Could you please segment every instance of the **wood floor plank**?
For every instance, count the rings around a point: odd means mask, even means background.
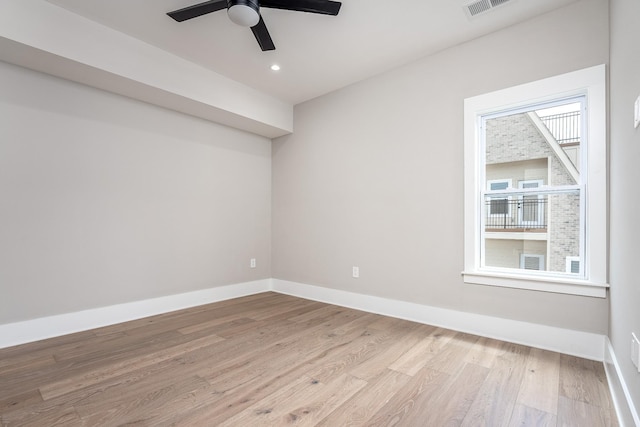
[[[7,413],[10,411],[15,411],[31,407],[40,403],[43,401],[39,391],[36,388],[31,390],[2,399],[0,399],[0,414]]]
[[[77,413],[84,424],[92,426],[113,424],[114,425],[128,425],[139,423],[151,425],[153,421],[148,414],[162,407],[168,402],[174,400],[176,396],[182,396],[208,387],[208,382],[196,376],[169,381],[149,378],[146,384],[139,384],[135,391],[130,390],[112,389],[100,394],[93,395],[74,405]]]
[[[362,426],[392,398],[397,391],[405,386],[410,379],[410,376],[388,369],[387,369],[369,383],[343,404],[333,411],[318,424],[319,427],[328,427],[339,426],[343,427],[356,426]]]
[[[39,389],[44,400],[51,399],[105,380],[139,368],[145,366],[156,364],[177,356],[183,353],[192,351],[224,339],[208,336],[200,339],[168,348],[164,350],[143,356],[125,360],[115,363],[106,365],[100,369],[93,370],[89,372],[78,375],[71,376],[62,380],[51,383],[41,387]]]
[[[412,412],[419,410],[418,406],[424,401],[439,393],[450,382],[451,376],[445,373],[427,368],[423,368],[415,374],[407,384],[396,392],[391,399],[378,410],[364,425],[375,426],[410,425],[409,422]]]
[[[178,328],[177,331],[182,334],[191,334],[196,332],[200,332],[205,330],[209,330],[213,331],[217,326],[221,325],[241,319],[237,313],[224,316],[215,318],[201,322],[196,322],[184,327]]]
[[[327,335],[332,338],[339,338],[339,343],[349,344],[336,346],[330,351],[321,353],[322,357],[315,357],[307,361],[306,365],[308,375],[323,382],[329,382],[334,378],[352,370],[384,351],[397,336],[392,333],[375,329],[370,329],[367,325],[370,321],[371,316],[366,316],[361,319],[356,320],[332,331]],[[367,370],[376,369],[377,364],[369,365]]]
[[[0,426],[91,426],[132,425],[142,426],[293,425],[354,426],[532,425],[618,426],[601,363],[336,306],[274,293],[265,293],[224,301],[6,349],[0,349]]]
[[[449,331],[443,331],[443,336],[451,336],[450,340],[444,344],[440,350],[425,363],[425,367],[436,369],[451,375],[457,375],[466,363],[465,359],[468,353],[478,339],[479,338],[465,333]]]
[[[527,407],[536,409],[550,414],[557,415],[557,411],[559,388],[560,354],[553,352],[532,348],[529,355],[522,384],[517,399],[518,403]]]
[[[404,349],[412,347],[425,338],[423,334],[419,333],[415,333],[419,326],[415,324],[415,328],[409,329],[404,333],[399,333],[398,340],[387,340],[378,347],[377,351],[373,353],[370,357],[362,361],[349,370],[350,374],[364,380],[369,380],[378,376],[385,369],[395,362],[403,353]]]
[[[303,426],[313,426],[337,407],[366,385],[366,382],[350,375],[345,374],[328,384],[323,384],[309,377],[303,376],[299,382],[295,383],[289,388],[284,389],[265,398],[232,417],[219,425],[221,427],[233,427],[241,425],[252,426],[272,426],[292,424]]]
[[[523,380],[526,363],[530,348],[514,344],[504,344],[505,352],[498,357],[497,361],[489,371],[462,423],[463,427],[489,426],[494,427],[507,426],[514,408],[520,387]]]
[[[595,427],[606,426],[607,422],[601,408],[582,401],[574,400],[560,395],[558,407],[558,427]]]
[[[3,357],[0,361],[0,371],[3,375],[12,374],[17,370],[30,369],[39,367],[45,365],[49,365],[55,363],[55,358],[48,352],[43,354],[43,353],[38,352],[36,353],[32,353],[22,354],[11,357]]]
[[[471,406],[475,400],[490,371],[490,370],[481,366],[472,364],[465,364],[463,368],[450,384],[440,392],[431,396],[423,395],[421,401],[416,405],[418,410],[410,413],[406,420],[407,425],[418,425],[418,424],[438,426],[453,425],[461,425]]]
[[[307,312],[309,308],[317,307],[322,305],[311,301],[295,299],[287,303],[281,303],[266,307],[259,310],[253,310],[250,314],[250,318],[258,321],[273,318],[278,319],[281,315],[285,314],[285,318],[290,317],[294,317],[298,314],[301,314]],[[301,308],[301,312],[297,313]]]
[[[484,337],[480,337],[472,347],[468,353],[465,359],[466,362],[486,367],[487,368],[492,368],[496,362],[497,357],[504,353],[504,342],[489,338]]]
[[[450,341],[453,335],[444,335],[442,328],[433,328],[430,333],[412,347],[405,352],[388,367],[391,369],[412,376],[425,366],[427,362],[437,354],[441,350],[444,345]]]
[[[197,408],[175,417],[183,425],[218,424],[272,393],[288,385],[294,380],[302,375],[309,376],[309,367],[332,358],[355,336],[363,333],[358,328],[364,328],[375,315],[355,311],[358,317],[344,316],[341,322],[326,322],[320,325],[315,325],[313,330],[306,333],[326,340],[318,345],[306,346],[303,351],[291,351],[286,347],[282,353],[269,352],[270,358],[263,358],[264,351],[260,352],[261,360],[253,360],[255,355],[244,362],[242,371],[246,375],[238,375],[238,370],[234,367],[224,370],[219,370],[209,378],[213,387],[208,393],[213,396],[214,403],[208,405],[197,396],[196,401]],[[336,315],[343,315],[342,311]],[[277,360],[277,364],[272,363]]]
[[[59,406],[51,407],[38,411],[17,412],[3,413],[0,419],[3,427],[17,427],[70,426],[74,427],[83,425],[74,408],[70,405],[61,405]]]
[[[560,355],[560,383],[559,394],[564,397],[602,407],[607,410],[611,409],[607,382],[602,363],[567,355]]]
[[[359,319],[354,320],[350,317],[345,317],[343,326],[338,323],[321,325],[302,330],[283,338],[267,348],[257,348],[240,358],[236,357],[230,361],[234,365],[221,365],[199,372],[201,376],[225,391],[232,389],[268,371],[274,370],[281,370],[291,366],[300,365],[307,366],[317,361],[325,361],[331,355],[350,344],[361,335],[360,330],[356,328],[351,329],[349,333],[342,333],[338,334],[333,332],[353,323],[359,324]],[[243,371],[247,376],[238,375],[237,366],[242,366]],[[307,368],[307,376],[313,375],[313,371]],[[266,353],[272,357],[267,359],[261,356]],[[368,316],[362,315],[364,321]]]
[[[11,347],[0,349],[0,360],[9,359],[17,355],[29,357],[36,357],[42,354],[50,354],[51,348],[74,343],[85,342],[88,340],[92,340],[95,336],[95,330],[91,330],[87,331],[83,331],[47,339],[18,345]]]
[[[517,404],[514,410],[511,418],[509,422],[509,427],[556,427],[557,423],[557,416],[543,411],[520,404]]]

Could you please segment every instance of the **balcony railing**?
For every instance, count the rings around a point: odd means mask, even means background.
[[[569,144],[574,144],[580,142],[581,125],[580,120],[580,111],[551,115],[540,117],[540,119],[558,142],[560,145]]]
[[[526,196],[502,197],[493,196],[485,198],[485,229],[488,231],[535,231],[544,232],[547,227],[547,197],[542,195],[524,195]]]

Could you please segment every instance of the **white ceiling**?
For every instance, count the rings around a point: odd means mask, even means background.
[[[263,8],[261,12],[276,47],[275,51],[261,52],[250,29],[237,26],[229,20],[224,10],[179,23],[168,17],[167,12],[201,2],[200,0],[47,0],[51,3],[164,50],[291,104],[299,103],[443,49],[537,16],[578,0],[512,0],[472,19],[467,16],[463,7],[469,0],[345,0],[337,17]],[[269,67],[274,63],[281,65],[280,72],[272,72]]]

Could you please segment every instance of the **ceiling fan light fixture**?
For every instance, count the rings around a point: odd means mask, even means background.
[[[227,13],[232,22],[244,27],[252,27],[258,24],[260,17],[259,10],[259,6],[257,2],[249,0],[228,0],[228,6]]]

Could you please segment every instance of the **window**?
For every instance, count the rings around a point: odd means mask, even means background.
[[[490,199],[487,206],[488,210],[488,215],[494,217],[506,217],[510,216],[510,209],[509,198],[494,197]],[[511,188],[511,180],[492,180],[487,182],[487,191],[504,190]]]
[[[568,256],[566,259],[566,272],[568,273],[575,274],[579,274],[580,272],[580,258],[576,256]]]
[[[522,254],[520,257],[520,268],[528,270],[545,270],[544,263],[544,255],[532,254]]]
[[[464,280],[468,283],[512,287],[602,297],[606,296],[606,159],[605,66],[597,66],[465,100],[465,261]]]
[[[535,195],[520,195],[518,203],[518,219],[521,224],[526,227],[534,227],[538,228],[545,225],[546,198],[539,194]],[[537,180],[527,180],[519,182],[519,189],[539,188],[543,186],[543,182],[542,178]]]

